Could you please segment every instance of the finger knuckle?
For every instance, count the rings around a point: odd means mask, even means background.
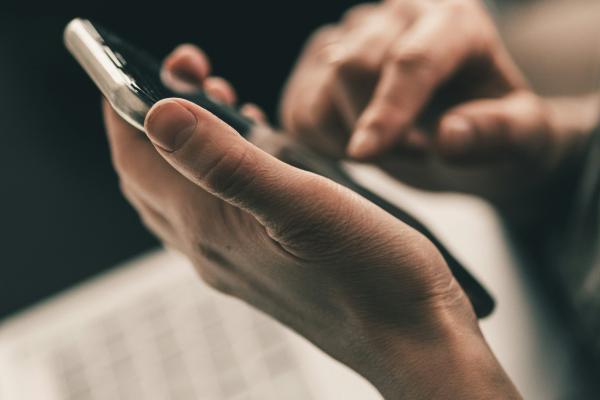
[[[318,188],[319,192],[329,193],[328,198],[317,199],[309,208],[301,202],[297,202],[294,213],[290,213],[287,217],[270,225],[270,232],[288,251],[305,260],[317,260],[324,261],[337,259],[344,250],[339,250],[346,245],[338,242],[348,243],[344,239],[350,239],[352,229],[348,229],[356,218],[357,208],[350,206],[348,201],[337,201],[343,198],[348,199],[348,193],[346,189],[320,177],[313,176],[308,181],[312,187]],[[335,241],[336,245],[332,245]]]
[[[244,147],[241,149],[231,149],[217,157],[205,172],[204,176],[198,177],[206,183],[209,189],[213,191],[226,200],[234,200],[242,196],[246,189],[251,186],[256,177],[254,157],[250,149]]]
[[[527,108],[530,111],[536,111],[542,108],[543,103],[539,96],[534,93],[530,91],[522,90],[524,91],[519,91],[517,95],[520,97],[522,106]]]
[[[389,59],[393,65],[402,70],[402,72],[413,72],[418,73],[421,75],[428,75],[434,73],[436,64],[429,50],[423,46],[413,45],[408,46],[401,46],[389,55]]]
[[[533,125],[537,127],[537,131],[543,131],[548,132],[552,131],[552,122],[550,117],[551,113],[548,103],[546,102],[540,97],[534,93],[529,91],[525,91],[520,94],[521,98],[521,104],[518,108],[523,119],[530,121]]]
[[[364,74],[370,72],[373,68],[366,57],[360,54],[348,54],[336,61],[335,63],[334,69],[336,78],[343,80],[354,80],[359,76]]]
[[[368,15],[378,7],[378,5],[369,3],[360,4],[350,8],[350,9],[343,14],[342,20],[344,23],[353,24],[362,21],[364,17]]]
[[[339,27],[334,24],[328,24],[318,28],[308,39],[308,43],[313,45],[317,47],[321,46],[329,42],[334,38],[338,36]]]

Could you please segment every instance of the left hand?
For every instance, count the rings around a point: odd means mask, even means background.
[[[105,104],[104,113],[114,164],[119,175],[123,192],[139,213],[145,224],[166,243],[184,253],[192,262],[203,279],[218,290],[237,297],[264,311],[294,329],[328,353],[365,376],[384,394],[427,394],[432,390],[428,378],[437,369],[441,375],[475,363],[486,366],[486,378],[500,379],[514,390],[482,338],[471,306],[435,246],[420,234],[356,194],[324,178],[285,164],[251,144],[211,113],[185,100],[169,99],[156,103],[146,117],[145,135],[124,122]],[[447,390],[434,393],[457,393],[465,387],[454,377],[442,383]],[[164,65],[180,65],[186,58],[176,52]],[[468,367],[464,378],[478,380],[479,370]],[[204,57],[194,49],[195,62]],[[232,92],[222,98],[229,102]],[[405,384],[410,375],[410,388]]]

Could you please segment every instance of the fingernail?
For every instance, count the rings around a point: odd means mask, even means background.
[[[353,134],[347,148],[347,152],[350,157],[360,159],[368,158],[374,155],[379,149],[379,138],[376,134],[368,130],[359,130]]]
[[[151,110],[146,120],[146,132],[151,141],[163,149],[169,152],[177,151],[192,135],[197,123],[195,115],[182,105],[175,101],[166,101],[157,104]]]
[[[445,137],[443,145],[446,151],[453,154],[462,154],[467,152],[474,143],[475,139],[475,132],[473,127],[469,120],[461,116],[450,116],[444,120],[442,128]]]

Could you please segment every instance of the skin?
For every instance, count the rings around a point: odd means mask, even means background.
[[[466,399],[519,398],[518,394],[489,349],[481,334],[471,306],[436,248],[420,234],[356,194],[326,179],[283,163],[242,138],[229,126],[204,109],[182,99],[167,99],[156,104],[147,115],[144,135],[126,123],[105,103],[104,115],[113,161],[124,193],[144,222],[164,243],[182,252],[191,260],[202,279],[221,292],[240,298],[291,327],[326,352],[366,377],[386,398],[421,399],[462,398]],[[208,77],[210,67],[204,53],[186,44],[165,60],[164,74],[207,89],[214,98],[231,104],[236,99],[233,90],[224,80]],[[264,122],[263,114],[254,106],[245,106],[246,114]]]
[[[492,20],[480,0],[390,0],[357,6],[348,11],[339,22],[318,30],[308,42],[284,90],[281,106],[281,119],[285,130],[319,151],[335,158],[349,157],[356,160],[376,163],[397,178],[422,189],[441,191],[459,191],[482,196],[508,214],[520,211],[535,219],[542,215],[544,207],[539,206],[540,201],[559,185],[563,172],[573,167],[583,150],[589,133],[598,122],[599,103],[597,94],[568,98],[543,98],[533,93],[503,45]]]

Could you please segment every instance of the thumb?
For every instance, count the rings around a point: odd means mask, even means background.
[[[483,161],[491,161],[517,157],[532,159],[539,157],[549,144],[552,134],[549,112],[543,101],[535,95],[528,92],[517,92],[502,98],[475,100],[458,106],[450,110],[443,115],[440,121],[436,138],[436,144],[440,155],[449,161],[460,163],[475,163]]]
[[[150,110],[145,121],[145,130],[148,136],[164,159],[178,171],[192,182],[219,198],[254,215],[265,225],[281,224],[283,219],[299,213],[301,208],[299,200],[309,195],[316,176],[286,164],[258,148],[243,138],[230,126],[208,111],[190,102],[180,99],[166,99],[158,102]]]

